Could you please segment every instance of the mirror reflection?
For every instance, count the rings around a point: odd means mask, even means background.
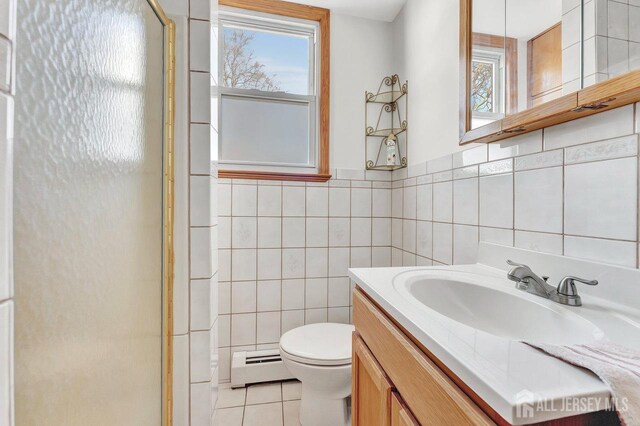
[[[621,2],[609,0],[584,0],[584,88],[640,68],[640,2],[636,0]],[[576,6],[565,14],[575,20],[579,20],[580,0],[564,1],[570,3],[567,7]]]
[[[514,79],[518,80],[511,83],[516,92],[514,109],[509,112],[519,112],[557,98],[580,89],[580,22],[567,22],[562,10],[562,0],[506,0],[506,37],[513,42],[516,47],[510,60],[515,65]]]
[[[608,0],[472,0],[472,46],[470,96],[472,115],[471,128],[476,128],[513,114],[540,105],[594,84],[625,73],[640,67],[640,5]]]
[[[472,7],[472,54],[471,61],[470,104],[472,112],[472,128],[476,128],[503,118],[507,110],[514,107],[506,102],[512,95],[511,90],[507,95],[507,87],[511,82],[506,79],[507,67],[505,32],[505,16],[506,6],[504,0],[473,0]]]

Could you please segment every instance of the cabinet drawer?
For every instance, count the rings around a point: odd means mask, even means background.
[[[461,390],[378,308],[358,289],[354,293],[354,324],[357,332],[362,338],[371,352],[420,424],[427,425],[495,425],[482,410]]]

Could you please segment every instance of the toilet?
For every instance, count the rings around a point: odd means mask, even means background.
[[[302,388],[300,408],[300,422],[302,426],[346,426],[350,424],[347,400],[351,393],[352,361],[352,334],[354,330],[353,325],[330,323],[319,323],[298,327],[283,334],[280,340],[280,351],[284,364],[293,376],[300,380]]]

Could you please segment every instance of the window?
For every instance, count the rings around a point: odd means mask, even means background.
[[[322,62],[326,60],[320,45],[326,40],[320,36],[321,27],[328,27],[328,13],[320,15],[327,18],[326,26],[314,16],[304,19],[298,14],[284,16],[264,13],[250,1],[226,0],[236,6],[240,3],[247,4],[248,8],[227,8],[221,10],[219,31],[220,70],[219,101],[219,162],[223,177],[276,178],[285,176],[290,178],[294,175],[306,176],[305,180],[327,180],[323,177],[309,178],[309,175],[328,175],[328,92],[321,89],[328,84],[328,75],[322,76]],[[301,6],[299,10],[309,16],[309,9],[326,10]],[[268,10],[288,10],[280,6]],[[326,114],[326,122],[319,118]]]
[[[476,121],[489,122],[503,118],[504,113],[502,90],[504,78],[503,61],[504,54],[488,50],[486,51],[474,50],[471,65],[471,105],[473,120]]]

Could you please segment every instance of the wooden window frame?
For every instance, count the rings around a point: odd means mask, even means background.
[[[331,177],[329,165],[330,155],[330,22],[330,13],[328,9],[277,0],[219,0],[219,5],[285,17],[318,22],[320,33],[320,68],[318,100],[319,116],[317,124],[319,129],[318,144],[317,173],[294,173],[221,169],[217,172],[219,178],[299,181],[318,182],[327,182]]]
[[[459,110],[459,145],[471,143],[489,143],[534,131],[543,128],[570,121],[623,106],[635,103],[640,101],[640,69],[604,81],[523,111],[507,115],[502,119],[474,129],[471,128],[470,88],[471,80],[472,36],[472,0],[460,0],[460,49],[459,53],[460,63]]]

